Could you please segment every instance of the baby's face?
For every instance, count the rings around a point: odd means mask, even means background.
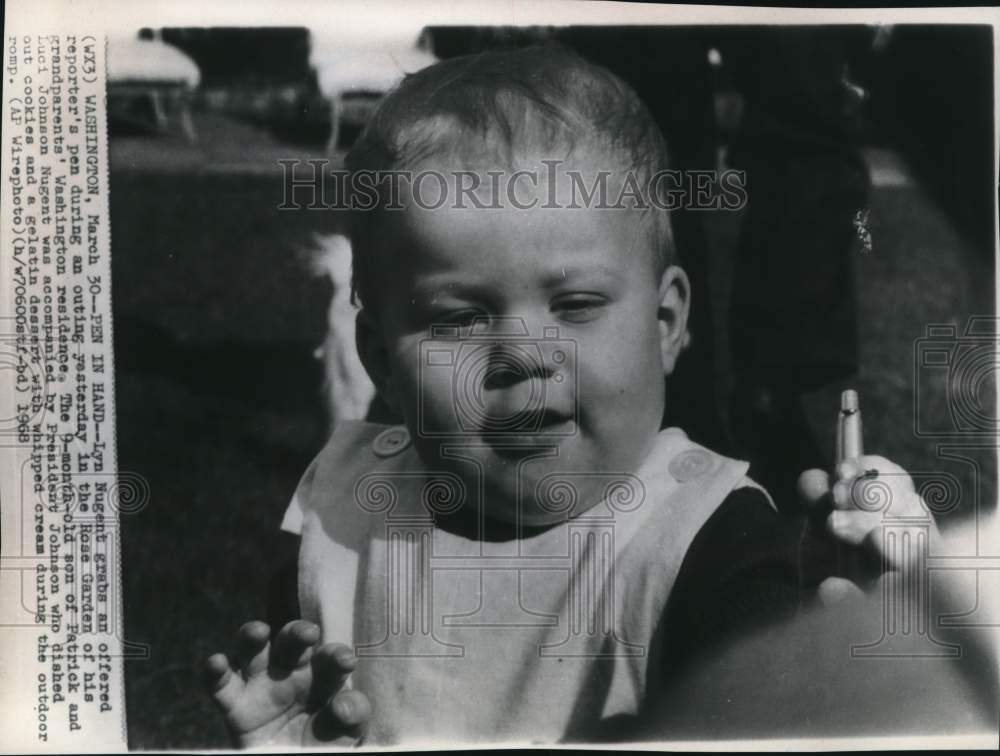
[[[650,449],[659,428],[664,402],[664,344],[671,327],[684,327],[687,301],[679,324],[661,321],[662,281],[652,250],[650,233],[635,211],[620,209],[461,209],[447,206],[433,211],[415,207],[383,212],[377,250],[380,285],[377,320],[362,339],[366,362],[384,396],[403,416],[423,460],[432,468],[460,475],[472,497],[481,478],[488,517],[536,526],[560,520],[599,503],[611,474],[634,471]],[[576,508],[565,510],[552,474],[562,474],[575,491]]]

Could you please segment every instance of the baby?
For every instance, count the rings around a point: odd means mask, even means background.
[[[802,594],[794,540],[766,492],[746,477],[747,465],[697,446],[679,428],[660,429],[667,397],[663,386],[688,342],[689,282],[675,258],[668,213],[672,188],[662,135],[635,93],[612,74],[560,49],[536,48],[447,60],[410,76],[384,101],[350,154],[354,289],[363,307],[357,320],[358,351],[381,399],[403,422],[395,427],[355,421],[340,425],[307,471],[284,518],[283,529],[301,536],[298,583],[301,619],[288,623],[270,643],[268,624],[244,625],[236,660],[217,654],[207,661],[213,694],[238,745],[333,743],[416,744],[424,742],[546,742],[613,737],[666,687],[683,662],[722,639],[795,609]],[[861,545],[878,526],[878,515],[851,507],[851,488],[861,474],[887,473],[901,500],[913,501],[905,473],[882,458],[863,457],[844,465],[832,490],[827,476],[814,470],[801,479],[807,501],[832,506],[825,527],[841,543]],[[822,596],[851,589],[841,578],[822,583]]]

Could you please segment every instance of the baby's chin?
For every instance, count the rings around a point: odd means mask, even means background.
[[[503,448],[487,444],[468,448],[464,454],[452,452],[449,459],[439,456],[439,450],[431,446],[428,456],[435,459],[431,467],[445,470],[462,478],[473,509],[479,509],[477,492],[481,491],[484,497],[482,504],[488,519],[506,524],[539,527],[550,526],[579,516],[602,502],[611,493],[621,496],[621,484],[629,485],[633,476],[619,471],[635,469],[625,460],[616,460],[596,447],[581,444],[581,438],[575,437],[537,445],[514,445]]]
[[[485,514],[492,520],[507,524],[534,527],[550,526],[575,518],[600,503],[604,497],[604,487],[598,479],[600,475],[577,475],[567,472],[564,468],[547,470],[543,465],[543,469],[522,468],[519,476],[513,472],[509,475],[489,476],[485,482]]]

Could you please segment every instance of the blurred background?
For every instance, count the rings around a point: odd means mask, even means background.
[[[793,241],[816,276],[835,258],[850,355],[819,354],[819,377],[794,386],[804,425],[795,432],[831,459],[839,390],[858,387],[866,422],[866,448],[900,463],[917,479],[946,481],[934,504],[944,526],[996,505],[994,373],[996,362],[994,223],[992,29],[972,26],[830,27],[818,45],[799,43],[816,31],[769,27],[532,28],[439,26],[401,30],[378,42],[302,28],[146,28],[110,40],[108,86],[119,470],[144,474],[153,493],[148,507],[123,522],[127,639],[149,651],[126,664],[129,740],[134,749],[225,747],[226,734],[201,686],[200,663],[211,652],[228,648],[240,623],[265,616],[268,577],[278,558],[275,533],[298,478],[329,432],[322,363],[315,354],[327,335],[332,282],[316,263],[317,240],[344,228],[339,211],[278,209],[285,187],[280,160],[331,158],[335,167],[380,99],[404,74],[456,54],[557,39],[628,77],[666,130],[676,166],[712,169],[768,163],[746,146],[765,135],[782,164],[805,165],[817,184],[837,180],[795,157],[824,129],[821,153],[852,167],[847,237],[842,249],[821,249],[807,205],[756,201],[773,214],[766,231]],[[695,271],[696,324],[690,375],[705,388],[699,419],[676,418],[682,426],[716,415],[694,433],[729,454],[741,451],[735,396],[744,382],[733,314],[744,275],[774,276],[766,268],[746,273],[755,190],[751,182],[749,210],[685,213],[676,219],[681,260]],[[850,101],[851,113],[802,117],[814,99],[824,103]],[[785,46],[811,64],[792,67],[756,51]],[[825,97],[819,84],[834,62],[838,94]],[[783,113],[781,129],[767,126],[774,112]],[[804,352],[823,341],[802,336]],[[837,203],[819,199],[820,215]]]

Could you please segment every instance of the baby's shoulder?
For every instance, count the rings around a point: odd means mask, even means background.
[[[338,425],[326,444],[313,460],[302,477],[294,497],[301,510],[322,512],[333,509],[357,508],[358,513],[383,513],[410,494],[408,489],[421,483],[424,477],[423,467],[413,447],[409,433],[404,426],[379,424],[360,421],[347,421]]]
[[[687,509],[696,505],[708,515],[723,503],[732,492],[744,489],[750,489],[771,504],[771,499],[766,490],[748,476],[749,462],[728,457],[692,441],[683,430],[673,427],[660,431],[651,451],[639,470],[639,476],[658,496],[681,501]]]

